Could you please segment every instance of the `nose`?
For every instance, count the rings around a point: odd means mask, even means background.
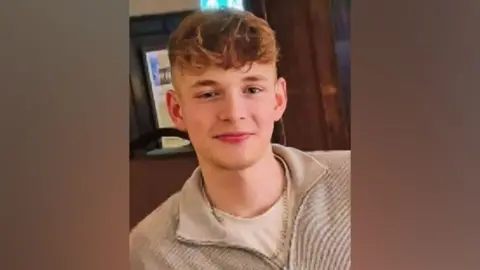
[[[234,93],[230,93],[225,95],[221,102],[221,106],[220,110],[219,117],[222,121],[227,121],[234,122],[245,119],[247,115],[247,102],[244,97],[240,94]]]

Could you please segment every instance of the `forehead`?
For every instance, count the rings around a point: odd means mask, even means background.
[[[212,81],[223,85],[240,83],[245,82],[262,81],[266,83],[276,81],[276,69],[275,64],[263,64],[255,63],[250,66],[246,66],[239,69],[230,69],[226,70],[218,67],[209,67],[199,72],[194,72],[187,69],[182,69],[178,67],[174,67],[172,71],[174,79],[175,88],[191,88],[198,84],[198,82],[207,81]]]

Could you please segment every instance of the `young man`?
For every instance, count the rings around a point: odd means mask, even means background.
[[[265,21],[247,12],[220,10],[221,11],[198,12],[186,18],[172,35],[168,45],[174,89],[167,94],[167,105],[172,119],[178,129],[188,132],[200,164],[180,191],[167,200],[131,231],[130,242],[132,270],[189,269],[250,269],[341,270],[350,268],[350,151],[318,151],[310,153],[270,143],[274,122],[280,120],[287,104],[286,81],[277,77],[276,65],[278,54],[274,33]]]

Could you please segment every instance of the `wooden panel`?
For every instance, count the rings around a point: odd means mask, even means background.
[[[349,140],[341,97],[341,93],[339,89],[335,53],[334,54],[329,7],[329,2],[325,0],[301,0],[297,1],[283,0],[265,0],[265,7],[268,21],[272,27],[276,31],[277,39],[281,48],[281,58],[278,65],[280,76],[286,77],[289,101],[284,121],[287,144],[302,149],[349,149]]]
[[[351,44],[350,40],[351,18],[351,0],[332,0],[331,10],[334,33],[335,51],[339,75],[339,85],[344,99],[343,103],[345,106],[345,115],[349,133],[350,133],[350,107],[351,77],[350,50]]]
[[[287,110],[284,117],[284,121],[287,145],[299,148],[303,150],[324,149],[328,148],[323,130],[325,126],[322,115],[324,111],[319,109],[318,104],[318,100],[320,97],[316,91],[316,76],[314,64],[309,54],[313,51],[312,45],[306,31],[308,22],[305,16],[305,7],[302,7],[302,1],[289,1],[280,0],[276,1],[267,1],[266,6],[267,20],[275,31],[280,47],[281,58],[278,65],[279,75],[285,78],[287,82],[288,101]]]
[[[301,94],[296,94],[295,88],[289,95],[288,108],[284,115],[283,120],[285,124],[285,129],[286,145],[295,147],[305,151],[322,149],[326,148],[326,143],[319,120],[320,108],[315,100],[318,99],[318,94],[312,91]]]
[[[350,143],[345,113],[345,105],[343,102],[343,96],[339,84],[339,76],[334,45],[334,39],[332,13],[330,6],[330,0],[308,0],[309,6],[309,10],[310,30],[313,47],[315,48],[313,55],[318,73],[318,89],[321,93],[325,120],[327,124],[328,142],[330,149],[350,149]]]
[[[146,216],[150,213],[169,197],[180,190],[197,165],[196,157],[191,154],[185,154],[177,157],[141,159],[135,159],[130,161],[130,229],[134,226]]]

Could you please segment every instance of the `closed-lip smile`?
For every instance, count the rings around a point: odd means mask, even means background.
[[[223,141],[221,142],[234,143],[239,143],[244,141],[248,139],[253,134],[248,132],[226,132],[228,133],[224,133],[214,136],[214,138]]]

